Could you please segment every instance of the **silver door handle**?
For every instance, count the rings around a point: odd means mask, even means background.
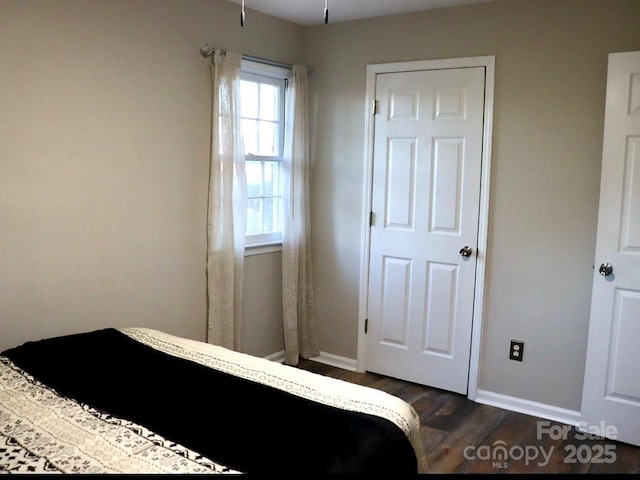
[[[467,246],[464,246],[459,252],[461,256],[466,257],[467,257],[471,256],[472,252],[472,251],[471,247]]]
[[[602,276],[606,276],[610,275],[613,271],[613,266],[609,263],[602,263],[599,268],[599,272]]]

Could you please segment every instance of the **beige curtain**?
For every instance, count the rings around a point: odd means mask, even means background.
[[[207,341],[234,350],[242,351],[241,323],[242,287],[246,225],[246,184],[243,147],[240,131],[240,112],[239,103],[241,55],[233,52],[222,54],[218,51],[213,54],[211,68],[212,90],[212,120],[207,235]]]
[[[319,355],[315,326],[311,250],[308,167],[309,158],[308,105],[308,71],[307,67],[293,66],[293,77],[288,89],[287,104],[284,165],[283,163],[284,187],[283,198],[284,208],[282,266],[283,284],[283,315],[286,364],[297,365],[300,357],[305,359]]]

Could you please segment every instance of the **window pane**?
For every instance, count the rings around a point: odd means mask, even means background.
[[[260,90],[260,119],[265,120],[276,121],[279,113],[278,104],[278,89],[274,85],[262,84]]]
[[[247,183],[247,195],[249,198],[254,197],[258,197],[262,195],[262,161],[251,161],[249,160],[245,162],[246,177]]]
[[[258,107],[259,103],[258,100],[259,84],[254,82],[246,81],[241,81],[241,116],[244,117],[258,118]]]
[[[261,207],[262,199],[248,199],[247,208],[247,228],[246,235],[253,235],[262,233],[262,211]]]
[[[279,230],[276,222],[277,216],[275,210],[276,206],[275,203],[275,199],[271,198],[265,198],[264,201],[263,207],[264,229],[264,233],[271,233]]]
[[[282,221],[283,214],[283,210],[282,197],[273,197],[274,207],[274,231],[281,232],[283,228]]]
[[[278,143],[277,141],[275,123],[263,121],[259,123],[259,155],[270,156],[274,156],[279,153],[277,147]]]
[[[245,154],[258,154],[258,124],[256,120],[242,119],[242,133],[244,145],[244,150]]]
[[[265,161],[264,164],[264,196],[271,196],[278,195],[280,191],[279,185],[280,181],[279,177],[280,163],[271,161]]]

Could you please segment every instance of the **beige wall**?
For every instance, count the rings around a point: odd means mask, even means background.
[[[480,389],[572,410],[580,410],[594,260],[607,60],[607,53],[640,49],[640,3],[636,0],[497,0],[490,3],[309,28],[310,63],[315,67],[311,85],[314,111],[314,159],[312,171],[312,212],[318,328],[321,350],[355,359],[357,340],[362,190],[364,155],[365,86],[367,64],[456,57],[496,55],[493,155],[484,321],[479,384]],[[525,341],[525,362],[507,360],[510,339]]]
[[[219,0],[0,0],[0,349],[34,338],[108,326],[143,325],[201,340],[205,333],[205,233],[209,108],[209,64],[197,52],[202,43],[282,61],[312,65],[312,221],[318,331],[321,351],[356,358],[359,284],[366,64],[496,54],[495,116],[485,312],[479,387],[494,392],[579,411],[587,332],[597,212],[607,53],[640,49],[640,3],[636,0],[498,0],[485,4],[341,24],[336,23],[305,29],[252,11],[245,29],[238,26],[238,6]],[[280,254],[246,257],[245,342],[247,352],[263,356],[282,350],[279,295]],[[507,360],[508,341],[514,337],[526,341],[525,363]]]
[[[282,301],[281,267],[282,257],[281,252],[252,255],[245,257],[243,305],[243,350],[254,355],[264,357],[279,353],[284,352]]]
[[[239,6],[218,0],[0,0],[0,350],[31,339],[110,326],[145,326],[196,339],[204,340],[206,315],[205,287],[206,217],[210,95],[209,62],[201,57],[198,50],[204,42],[226,49],[292,63],[303,63],[305,53],[303,28],[252,12],[249,27],[239,27]],[[244,324],[248,335],[265,327],[255,310],[275,308],[261,300],[258,306],[246,306],[251,315]],[[260,353],[272,353],[283,348],[277,333],[264,337],[274,343],[259,346],[249,337],[249,345]],[[261,268],[258,257],[247,258],[247,271]],[[270,288],[272,304],[278,305],[278,292]],[[270,266],[277,276],[277,265]]]

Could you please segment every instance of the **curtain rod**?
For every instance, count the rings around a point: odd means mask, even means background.
[[[243,59],[259,63],[266,65],[284,68],[292,70],[293,66],[292,64],[285,63],[263,58],[254,56],[244,55],[243,53],[242,57]],[[223,55],[226,54],[226,50],[218,49],[213,47],[206,42],[200,49],[201,55],[205,58],[212,56],[217,50]],[[307,67],[310,72],[312,69],[311,67]]]

